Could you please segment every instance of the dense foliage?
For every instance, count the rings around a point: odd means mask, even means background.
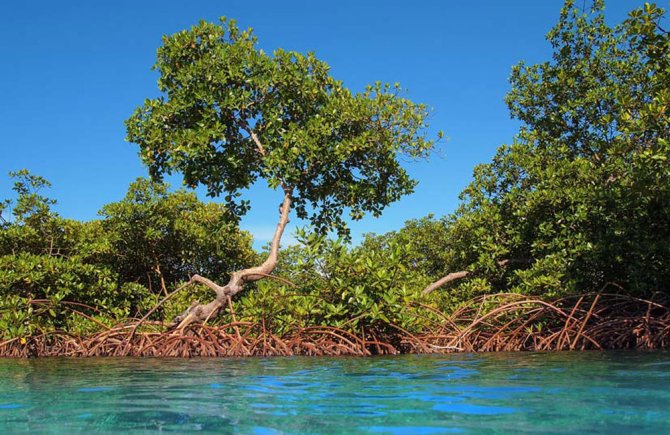
[[[102,220],[80,222],[62,218],[51,209],[56,202],[42,194],[50,186],[47,180],[23,170],[12,174],[15,179],[15,200],[3,200],[3,218],[0,230],[0,331],[10,336],[31,334],[56,328],[83,332],[98,328],[100,323],[108,324],[142,314],[156,304],[160,295],[196,271],[220,276],[255,260],[256,254],[251,248],[251,236],[240,229],[222,205],[201,203],[193,193],[183,191],[169,192],[166,185],[140,179],[132,183],[124,200],[106,205],[100,213]]]
[[[144,179],[139,179],[130,185],[127,195],[123,200],[104,206],[100,212],[102,227],[108,238],[111,250],[108,258],[110,267],[118,273],[119,283],[138,282],[153,290],[157,289],[167,293],[167,287],[186,280],[195,273],[208,275],[218,279],[224,278],[231,272],[254,262],[256,255],[251,248],[251,236],[239,230],[236,220],[224,206],[214,203],[204,203],[198,200],[195,194],[182,189],[169,193],[167,184],[154,182]]]
[[[411,192],[415,184],[397,159],[399,153],[414,157],[424,156],[433,147],[433,141],[425,137],[427,107],[401,97],[399,85],[376,83],[361,93],[353,93],[329,74],[329,66],[311,53],[305,54],[279,49],[270,55],[259,48],[251,29],[241,31],[234,21],[223,18],[220,25],[203,21],[192,28],[164,38],[154,67],[161,74],[158,83],[162,96],[146,101],[127,122],[128,140],[140,146],[140,156],[154,178],[175,171],[182,173],[187,186],[204,185],[211,196],[223,194],[228,206],[237,213],[243,213],[249,206],[248,201],[236,201],[241,191],[262,178],[271,189],[281,188],[290,194],[292,207],[300,218],[309,219],[316,230],[322,233],[333,230],[348,234],[342,212],[348,210],[351,218],[360,219],[366,211],[377,216],[390,203]]]
[[[552,60],[534,65],[519,64],[514,67],[507,102],[512,115],[524,123],[513,144],[500,147],[492,162],[476,167],[473,181],[462,194],[463,203],[457,212],[442,222],[448,231],[444,248],[448,251],[450,270],[471,270],[470,283],[460,285],[481,292],[508,290],[522,293],[555,296],[568,293],[595,291],[612,281],[631,294],[647,295],[655,291],[668,291],[670,284],[670,35],[659,26],[664,11],[652,5],[633,11],[625,22],[613,28],[606,26],[601,1],[596,1],[590,14],[585,14],[568,1],[562,11],[559,22],[547,35],[555,53]],[[530,262],[530,267],[499,267],[498,262],[504,259],[517,259]]]

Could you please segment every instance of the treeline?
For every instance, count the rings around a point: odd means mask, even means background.
[[[209,323],[239,321],[257,322],[280,335],[296,328],[325,325],[357,333],[372,330],[379,335],[426,333],[467,301],[487,294],[512,293],[549,301],[581,294],[604,292],[651,299],[668,296],[670,283],[670,37],[664,26],[664,11],[651,4],[632,11],[626,21],[612,28],[605,23],[602,2],[596,0],[590,14],[567,2],[557,25],[547,34],[554,51],[552,59],[536,65],[517,64],[513,69],[507,102],[511,115],[523,124],[512,143],[501,146],[491,162],[475,167],[473,180],[463,193],[458,211],[439,219],[431,216],[408,222],[401,230],[381,235],[370,234],[356,247],[305,229],[298,234],[300,244],[283,249],[273,276],[255,283]],[[141,317],[163,297],[196,274],[224,283],[229,273],[258,263],[265,255],[252,250],[250,234],[239,230],[237,212],[221,204],[200,202],[193,193],[181,189],[171,193],[165,184],[141,179],[131,185],[125,199],[102,208],[99,220],[84,223],[62,218],[52,210],[53,200],[43,195],[48,181],[22,170],[14,174],[16,201],[4,203],[0,236],[0,338],[20,337],[56,329],[83,335],[126,319]],[[199,288],[175,295],[148,319],[169,322],[197,299],[208,301],[210,289]],[[482,304],[483,311],[495,308]]]
[[[232,270],[252,263],[258,255],[251,247],[252,239],[248,233],[239,230],[237,222],[223,205],[199,201],[194,193],[181,189],[170,193],[166,184],[139,179],[130,185],[127,195],[120,201],[106,205],[99,211],[100,219],[84,222],[63,218],[53,211],[54,200],[45,195],[48,181],[25,170],[13,173],[15,198],[3,202],[0,229],[0,299],[2,306],[0,317],[0,331],[9,336],[29,335],[47,328],[64,328],[74,333],[84,333],[98,326],[79,313],[103,322],[116,321],[140,315],[152,307],[178,283],[199,272],[223,278]]]

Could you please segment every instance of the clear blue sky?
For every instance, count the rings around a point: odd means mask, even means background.
[[[201,19],[214,20],[223,15],[237,19],[241,27],[254,27],[262,48],[313,51],[332,66],[332,74],[356,91],[377,80],[401,83],[410,99],[433,106],[432,127],[445,131],[449,139],[428,162],[408,164],[408,169],[420,182],[416,192],[387,209],[380,219],[367,218],[351,225],[355,240],[364,232],[384,232],[402,227],[403,221],[433,213],[439,216],[455,210],[458,194],[470,179],[473,165],[489,160],[498,146],[511,140],[519,125],[509,118],[503,99],[511,66],[521,60],[531,63],[547,59],[551,55],[544,35],[556,21],[563,0],[435,0],[431,1],[361,0],[318,1],[168,0],[80,0],[58,1],[5,0],[0,7],[0,199],[11,196],[7,171],[26,168],[52,181],[51,195],[59,201],[57,209],[65,218],[94,219],[102,205],[122,198],[129,183],[146,173],[136,154],[136,146],[126,142],[123,122],[145,98],[157,96],[157,73],[150,70],[162,36],[191,26]],[[258,236],[257,247],[267,240],[274,228],[280,195],[260,185],[249,193],[253,209],[241,224]],[[607,5],[608,21],[619,22],[631,8],[643,4],[642,0],[608,0]]]

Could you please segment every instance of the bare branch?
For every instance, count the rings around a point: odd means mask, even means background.
[[[436,281],[428,286],[422,291],[422,295],[426,295],[450,282],[457,280],[462,279],[466,277],[472,273],[471,271],[459,271],[457,272],[453,272]],[[529,264],[533,261],[529,259],[514,258],[509,259],[504,259],[497,262],[498,266],[503,267],[513,264]]]
[[[296,284],[289,280],[275,275],[259,273],[258,272],[254,274],[259,277],[259,279],[262,277],[273,279],[288,285],[292,287],[297,287]]]
[[[422,295],[426,295],[452,281],[464,278],[468,276],[472,272],[468,271],[460,271],[456,272],[450,273],[437,281],[436,281],[428,286],[422,291]]]
[[[202,284],[206,286],[212,290],[219,296],[224,296],[225,292],[224,288],[218,285],[212,281],[206,278],[196,274],[191,277],[191,282],[196,282]]]

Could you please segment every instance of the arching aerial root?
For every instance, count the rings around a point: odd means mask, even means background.
[[[479,297],[464,304],[450,315],[441,314],[429,332],[416,334],[394,325],[380,325],[385,327],[359,334],[328,326],[316,326],[297,329],[280,337],[265,328],[262,323],[238,322],[220,326],[193,324],[181,330],[166,330],[162,323],[144,322],[141,333],[136,331],[137,321],[105,330],[91,336],[77,337],[62,331],[54,331],[21,339],[17,338],[0,342],[0,357],[66,356],[77,357],[107,356],[192,357],[288,356],[299,355],[322,356],[354,355],[361,356],[406,353],[428,353],[510,351],[545,351],[603,349],[649,349],[670,348],[670,310],[666,299],[645,300],[615,294],[595,293],[571,297],[551,302],[515,294],[498,294]],[[435,310],[421,304],[420,309]]]
[[[483,296],[470,301],[445,318],[444,327],[434,337],[422,336],[421,339],[437,350],[475,352],[504,351],[547,351],[604,349],[658,349],[670,347],[670,308],[667,299],[647,300],[622,295],[603,293],[591,293],[550,302],[516,294],[502,294]]]

